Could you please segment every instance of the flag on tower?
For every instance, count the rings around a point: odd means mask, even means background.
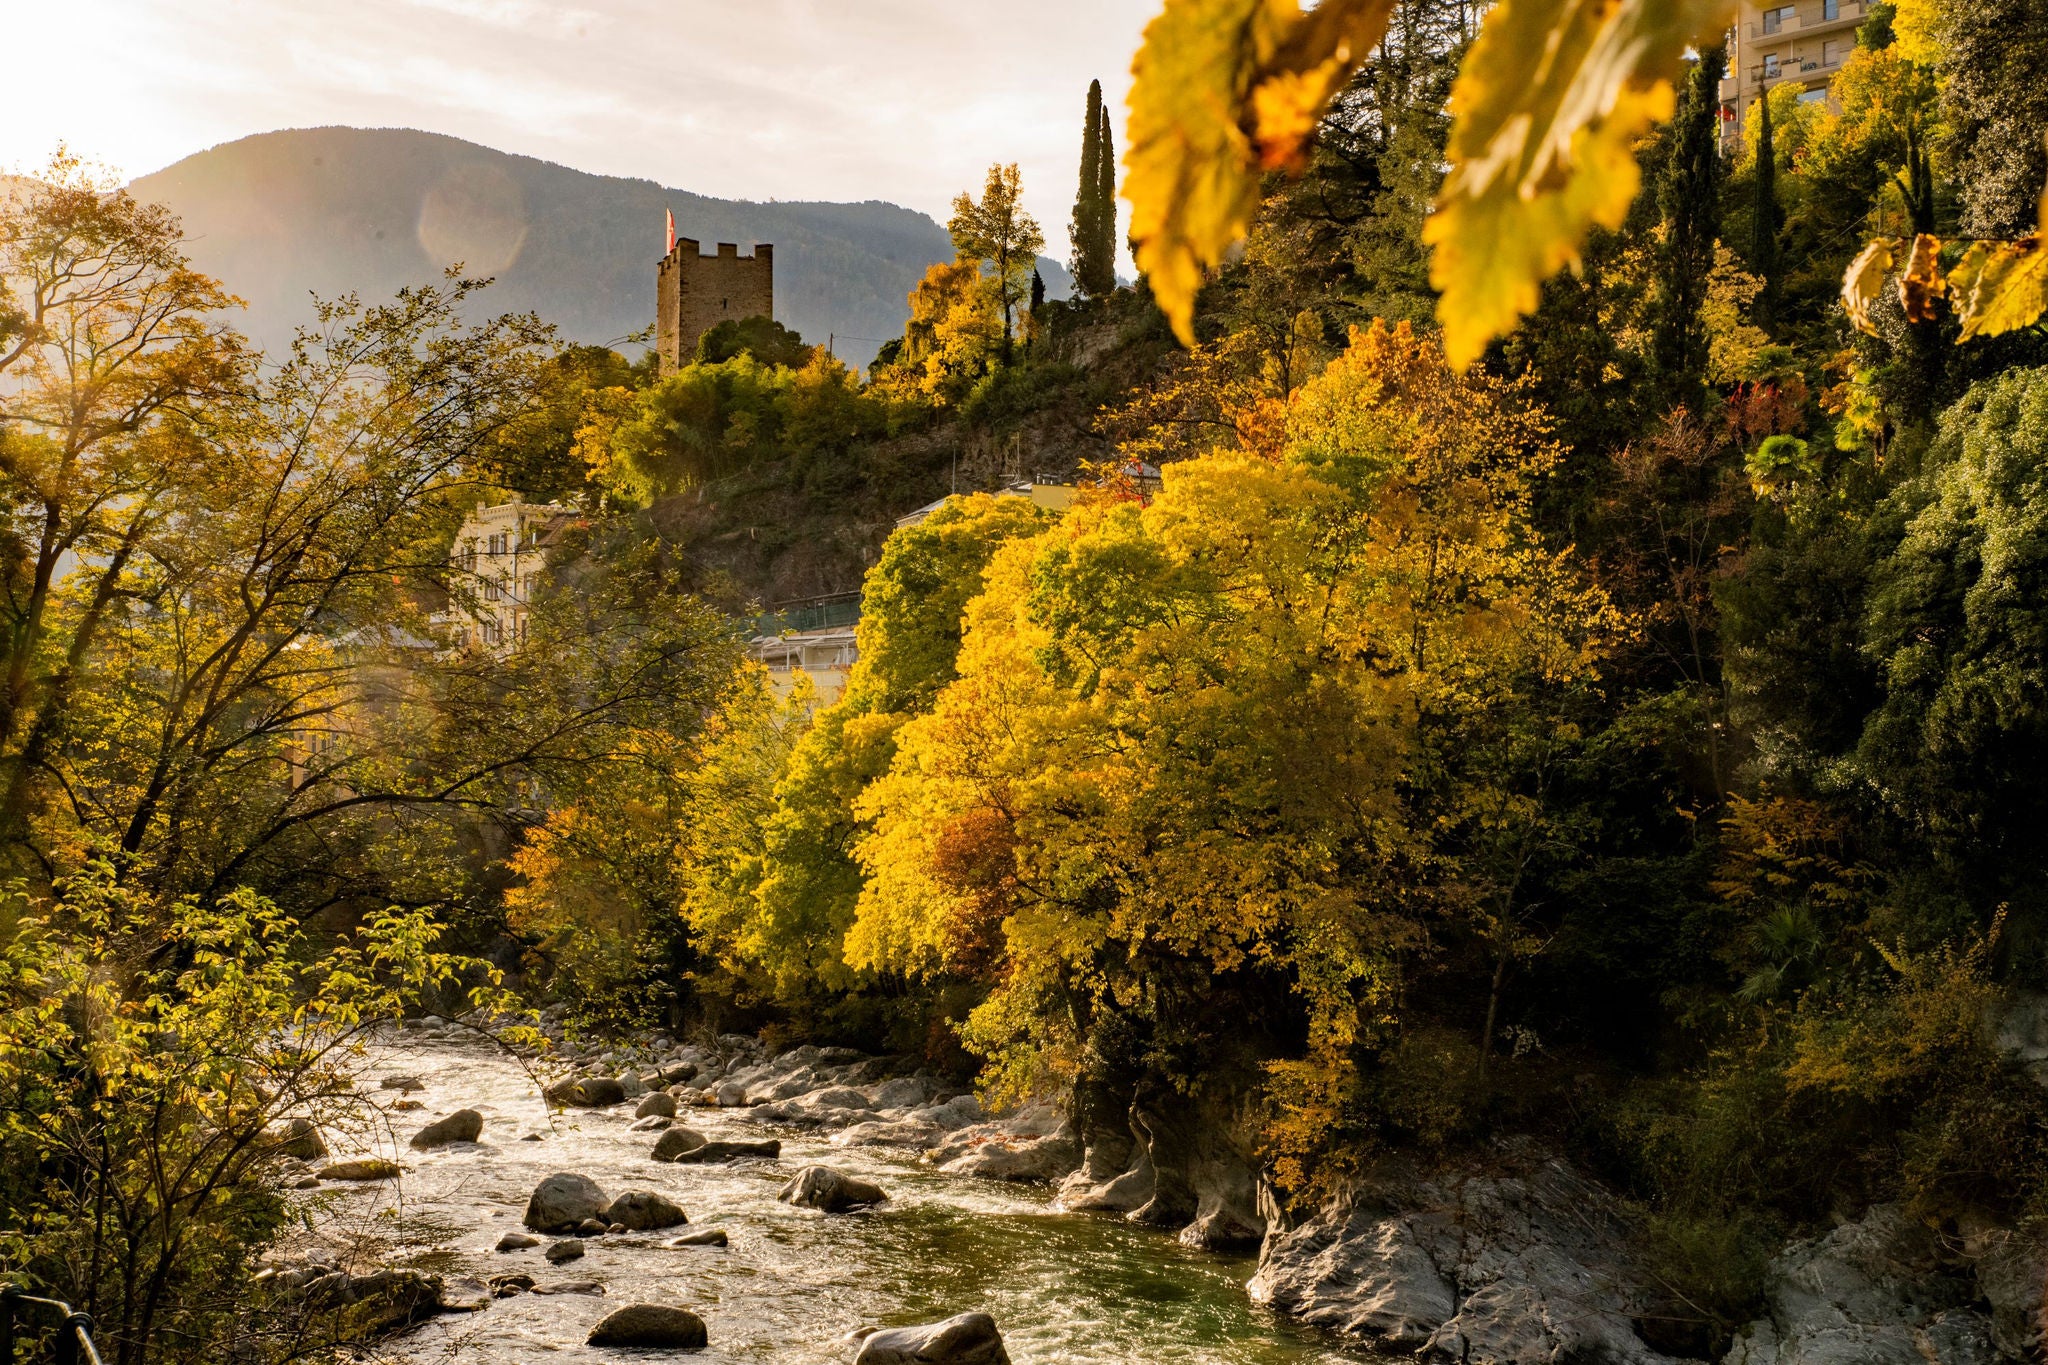
[[[673,253],[676,243],[676,232],[672,209],[666,211],[666,242],[665,255]]]

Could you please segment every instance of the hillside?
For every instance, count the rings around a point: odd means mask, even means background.
[[[814,342],[838,335],[837,354],[862,366],[908,316],[904,297],[930,263],[952,257],[947,233],[931,217],[887,203],[753,202],[719,200],[646,181],[596,175],[416,130],[328,127],[259,134],[204,151],[132,183],[135,194],[167,205],[185,221],[194,261],[248,301],[244,329],[263,346],[280,345],[309,314],[308,294],[384,296],[403,285],[433,278],[453,260],[498,278],[485,303],[493,311],[534,310],[576,341],[612,343],[651,324],[664,209],[673,209],[679,234],[703,241],[774,242],[778,317]],[[1070,280],[1064,268],[1046,259],[1040,263],[1052,297],[1066,297]]]

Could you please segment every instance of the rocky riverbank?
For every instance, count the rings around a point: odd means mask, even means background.
[[[1260,1257],[1247,1287],[1253,1304],[1375,1352],[1476,1365],[1680,1365],[1648,1343],[1644,1323],[1669,1304],[1643,1254],[1645,1228],[1622,1199],[1537,1145],[1506,1141],[1447,1170],[1390,1161],[1311,1217],[1291,1222],[1252,1172],[1241,1114],[1132,1103],[1122,1125],[1099,1121],[1084,1145],[1065,1116],[1047,1104],[989,1115],[971,1092],[906,1060],[803,1046],[775,1054],[739,1034],[688,1043],[654,1034],[625,1045],[562,1045],[534,1121],[508,1125],[502,1106],[464,1104],[459,1071],[428,1086],[402,1070],[380,1077],[379,1096],[389,1114],[419,1113],[407,1150],[414,1165],[507,1147],[560,1145],[563,1124],[598,1124],[633,1178],[592,1180],[564,1148],[558,1170],[514,1195],[539,1237],[506,1232],[494,1255],[532,1255],[572,1274],[555,1280],[528,1270],[441,1276],[397,1265],[347,1271],[316,1258],[282,1272],[276,1289],[349,1310],[356,1320],[388,1329],[526,1294],[603,1295],[605,1277],[581,1268],[654,1253],[733,1246],[727,1227],[691,1221],[692,1193],[714,1168],[723,1184],[873,1232],[910,1170],[928,1181],[997,1182],[1054,1189],[1052,1209],[1122,1215],[1115,1222],[1175,1232],[1181,1246],[1205,1253],[1255,1245]],[[2012,1365],[2041,1360],[2042,1286],[2048,1279],[2048,1242],[1985,1222],[1941,1237],[1886,1206],[1820,1237],[1788,1246],[1772,1268],[1768,1312],[1741,1333],[1722,1365]],[[328,1158],[320,1134],[298,1127],[280,1136],[312,1189],[375,1184],[401,1172],[395,1153]],[[686,1337],[692,1328],[648,1304],[591,1339],[618,1342],[634,1323]],[[474,1036],[453,1025],[407,1027],[406,1038],[428,1048]],[[875,1360],[894,1359],[896,1335],[875,1334]],[[843,1360],[859,1351],[864,1329],[842,1338]],[[945,1299],[934,1317],[982,1305]],[[659,1170],[700,1172],[681,1187]],[[978,1325],[959,1339],[989,1349]]]

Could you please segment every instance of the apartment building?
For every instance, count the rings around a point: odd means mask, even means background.
[[[529,504],[516,500],[494,506],[480,502],[459,530],[451,554],[453,602],[445,619],[473,646],[504,654],[526,639],[528,608],[546,572],[545,553],[557,532],[578,515],[574,509],[556,504]]]
[[[1740,139],[1745,113],[1758,96],[1788,82],[1798,85],[1801,101],[1825,101],[1830,83],[1855,46],[1857,30],[1866,18],[1870,0],[1798,0],[1794,3],[1757,4],[1744,0],[1729,38],[1727,73],[1720,86],[1724,143],[1732,147]]]

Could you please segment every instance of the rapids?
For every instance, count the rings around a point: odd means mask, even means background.
[[[336,1156],[372,1151],[400,1157],[407,1174],[391,1186],[326,1187],[305,1197],[313,1240],[361,1262],[415,1267],[452,1277],[528,1273],[541,1285],[582,1279],[601,1283],[605,1294],[524,1294],[494,1301],[478,1314],[446,1314],[380,1346],[384,1360],[502,1365],[669,1354],[605,1350],[584,1345],[589,1329],[608,1312],[631,1301],[686,1306],[707,1320],[711,1343],[693,1361],[821,1365],[853,1359],[852,1328],[923,1322],[977,1309],[995,1315],[1016,1365],[1334,1365],[1367,1357],[1256,1310],[1242,1290],[1254,1262],[1184,1249],[1167,1236],[1110,1217],[1056,1212],[1047,1188],[937,1175],[900,1149],[833,1147],[819,1136],[749,1122],[742,1111],[686,1110],[681,1121],[713,1138],[780,1136],[783,1160],[707,1166],[658,1164],[647,1157],[658,1133],[630,1131],[632,1105],[549,1116],[536,1086],[517,1062],[482,1043],[438,1038],[380,1048],[370,1076],[418,1076],[420,1110],[392,1113],[377,1140],[335,1144]],[[517,1231],[534,1184],[556,1171],[585,1173],[611,1194],[655,1189],[684,1206],[691,1228],[586,1239],[587,1255],[555,1268],[534,1248],[500,1255],[492,1249],[503,1233]],[[830,1216],[777,1203],[776,1193],[796,1168],[816,1160],[882,1184],[892,1199],[872,1212]],[[412,1153],[404,1144],[428,1120],[467,1106],[486,1116],[480,1143]],[[731,1246],[666,1249],[659,1244],[677,1232],[724,1227]]]

